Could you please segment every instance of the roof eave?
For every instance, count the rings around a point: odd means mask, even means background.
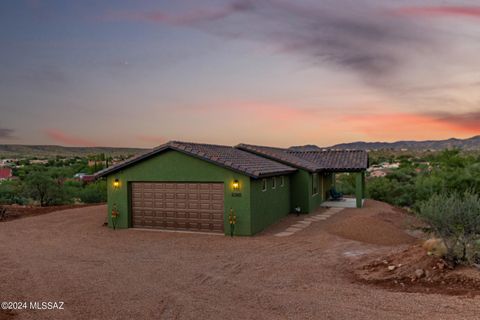
[[[261,174],[256,178],[258,179],[267,178],[282,175],[286,175],[291,174],[297,171],[297,169],[292,169],[294,170],[287,170],[276,172],[271,173]]]
[[[310,168],[282,159],[273,156],[256,150],[253,150],[241,144],[235,146],[233,147],[247,152],[248,152],[252,153],[256,155],[264,157],[270,160],[274,161],[300,169],[305,170],[312,173],[318,172],[320,169],[314,169]]]
[[[105,177],[128,167],[136,164],[158,154],[163,152],[167,150],[172,150],[177,151],[182,153],[224,168],[255,179],[259,179],[259,178],[275,176],[288,173],[292,173],[296,171],[296,169],[290,170],[286,170],[264,174],[256,174],[245,171],[240,170],[209,159],[187,151],[181,148],[179,148],[170,144],[165,144],[150,151],[140,156],[135,159],[130,161],[126,160],[126,162],[122,164],[118,164],[117,166],[105,169],[94,174],[96,180],[100,178]]]

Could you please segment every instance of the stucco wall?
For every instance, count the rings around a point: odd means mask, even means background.
[[[300,207],[302,213],[309,213],[315,211],[324,200],[321,189],[323,177],[319,172],[317,178],[319,182],[318,185],[318,193],[313,195],[313,188],[312,183],[314,175],[311,173],[304,170],[299,169],[297,172],[291,175],[291,200],[292,212],[295,207],[298,206]]]
[[[311,180],[310,173],[304,170],[299,169],[297,172],[293,173],[290,177],[291,199],[291,210],[293,213],[296,206],[300,207],[302,213],[309,213],[310,200],[309,185]]]
[[[109,175],[107,179],[108,185],[108,198],[109,224],[111,227],[111,219],[110,215],[113,206],[115,203],[120,213],[117,224],[117,228],[126,228],[130,227],[130,223],[129,184],[132,182],[151,182],[155,181],[174,182],[223,182],[225,190],[224,205],[225,210],[224,227],[225,233],[228,234],[230,229],[227,216],[231,208],[235,209],[237,216],[237,222],[235,234],[240,235],[252,235],[252,223],[250,217],[251,208],[250,199],[250,178],[243,175],[176,151],[167,151],[152,158],[143,161],[116,173]],[[242,197],[232,197],[232,183],[235,179],[239,180],[241,188]],[[113,188],[113,182],[116,178],[120,180],[120,187],[117,189]]]
[[[323,201],[327,201],[329,198],[330,197],[329,192],[333,185],[334,175],[333,173],[323,173],[321,176],[321,185],[323,190],[322,191],[322,195]]]
[[[281,181],[281,177],[276,177],[276,181],[277,181],[275,189],[272,189],[272,177],[267,178],[267,190],[262,192],[263,184],[262,179],[255,180],[251,179],[251,195],[252,217],[252,232],[255,233],[260,232],[268,226],[274,223],[291,212],[290,197],[290,181],[289,176],[284,176],[284,186],[280,185]]]

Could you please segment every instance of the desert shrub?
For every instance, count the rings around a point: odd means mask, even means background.
[[[356,190],[356,175],[354,174],[346,173],[342,173],[340,174],[336,174],[336,187],[337,191],[341,192],[346,195],[354,195]]]
[[[97,182],[86,185],[82,191],[80,192],[79,197],[83,203],[99,203],[106,202],[107,200],[107,188],[106,181],[97,181]]]
[[[5,181],[0,183],[0,204],[23,204],[27,203],[27,199],[21,196],[21,183],[17,179],[12,181]]]
[[[471,191],[467,191],[462,194],[454,192],[449,194],[445,193],[435,194],[429,199],[421,203],[419,207],[418,216],[428,223],[433,233],[444,241],[447,250],[447,254],[445,258],[455,263],[470,264],[479,262],[480,254],[480,199],[479,195]]]

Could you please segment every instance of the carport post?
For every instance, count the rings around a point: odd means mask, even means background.
[[[357,208],[361,208],[363,204],[363,198],[365,194],[365,175],[363,171],[361,172],[356,173],[356,206]]]

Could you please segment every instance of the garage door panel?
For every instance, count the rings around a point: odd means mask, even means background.
[[[212,209],[215,210],[223,210],[223,204],[217,204],[213,203],[212,205]]]
[[[199,198],[198,193],[189,193],[188,196],[188,200],[198,200]]]
[[[157,228],[173,230],[184,230],[218,232],[223,232],[223,227],[224,193],[223,183],[168,183],[160,182],[158,183],[132,183],[132,221],[134,227]]]
[[[164,208],[165,208],[165,202],[163,201],[154,201],[154,205],[155,209]]]
[[[223,201],[223,194],[212,194],[212,200],[217,201]]]
[[[175,199],[180,200],[186,200],[187,198],[187,197],[186,193],[176,193],[175,195]]]
[[[188,202],[188,207],[189,209],[193,209],[194,210],[199,208],[199,207],[198,203],[196,203],[190,202],[189,204]]]

